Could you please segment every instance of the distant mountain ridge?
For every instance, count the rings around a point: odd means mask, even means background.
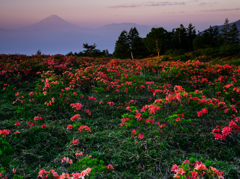
[[[66,31],[79,30],[82,28],[76,25],[72,24],[56,15],[52,15],[48,17],[47,17],[40,21],[36,23],[29,26],[24,27],[19,29],[19,30],[36,31]]]
[[[233,25],[235,22],[237,27],[240,31],[240,19],[234,22],[229,23],[229,25]],[[220,30],[224,28],[224,25],[216,25],[212,26],[212,27],[214,30],[217,26],[219,30]],[[199,33],[201,33],[201,34],[205,32],[203,31]],[[207,30],[206,28],[205,30]],[[208,27],[208,29],[209,29],[209,28]]]

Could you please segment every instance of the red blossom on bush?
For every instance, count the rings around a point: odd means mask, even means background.
[[[77,140],[73,140],[72,144],[73,143],[75,145],[79,144],[79,141]]]
[[[106,167],[106,169],[114,169],[112,165],[110,164],[109,163]]]
[[[77,119],[81,119],[80,114],[77,114],[73,116],[69,119],[73,121]]]

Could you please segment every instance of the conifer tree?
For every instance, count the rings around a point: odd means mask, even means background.
[[[196,31],[195,26],[194,26],[190,23],[187,29],[186,28],[187,33],[188,45],[188,50],[191,51],[193,50],[193,41],[196,37]]]
[[[180,27],[175,29],[174,37],[177,41],[178,50],[179,49],[189,50],[187,48],[188,45],[187,44],[187,33],[186,28],[182,25],[184,24],[180,24]]]
[[[228,18],[226,18],[224,24],[223,29],[221,29],[220,40],[221,40],[224,45],[225,43],[225,45],[229,43],[229,35],[230,27]]]
[[[236,23],[234,23],[231,27],[229,31],[229,42],[232,44],[239,44],[240,40],[239,38],[240,34],[240,32],[237,27]]]
[[[129,41],[128,34],[126,30],[125,30],[121,32],[120,37],[119,35],[117,42],[116,40],[115,49],[113,55],[114,58],[122,58],[120,59],[130,58],[129,49]]]

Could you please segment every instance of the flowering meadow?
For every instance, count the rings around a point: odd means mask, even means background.
[[[190,60],[186,62],[178,61],[161,61],[161,59],[145,59],[141,60],[79,57],[58,55],[53,56],[43,55],[28,56],[20,55],[0,55],[0,178],[36,178],[49,179],[108,178],[182,178],[190,179],[213,178],[225,178],[236,179],[240,177],[240,67],[232,64],[220,64],[195,60]]]

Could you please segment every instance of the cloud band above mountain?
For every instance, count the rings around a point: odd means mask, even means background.
[[[233,8],[229,9],[216,9],[204,10],[196,11],[199,12],[215,12],[228,11],[239,11],[240,9],[240,8]]]
[[[108,6],[108,8],[135,8],[143,6],[148,7],[164,6],[180,5],[185,5],[185,2],[143,2],[145,3],[131,4],[125,4],[113,6]]]

